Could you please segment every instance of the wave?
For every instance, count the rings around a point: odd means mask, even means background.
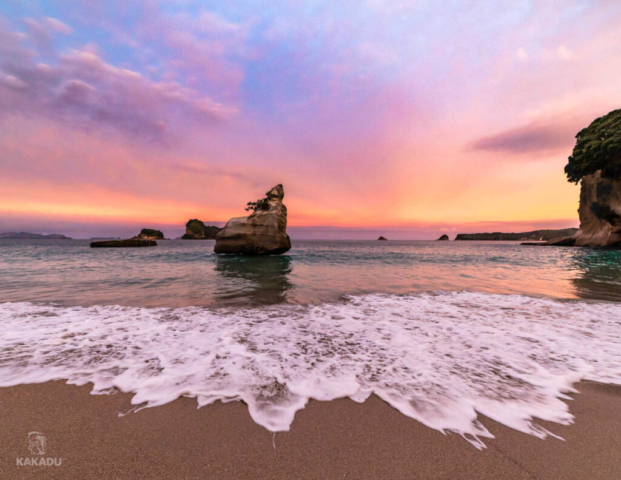
[[[200,407],[216,401],[244,400],[254,421],[273,432],[289,430],[295,415],[311,399],[325,401],[346,396],[360,403],[374,393],[405,415],[439,431],[459,433],[478,448],[484,447],[482,439],[493,435],[476,419],[479,413],[517,430],[543,438],[550,433],[533,422],[533,417],[567,425],[574,419],[563,401],[574,383],[584,379],[621,385],[621,304],[538,299],[524,296],[461,292],[406,295],[369,295],[347,298],[345,302],[308,306],[283,305],[260,308],[144,308],[113,306],[68,307],[20,303],[0,303],[0,387],[62,379],[77,385],[93,382],[93,393],[106,393],[113,389],[134,393],[132,404],[156,407],[182,396],[196,397]]]

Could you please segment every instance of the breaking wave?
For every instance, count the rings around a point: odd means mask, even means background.
[[[74,384],[94,383],[93,393],[105,393],[114,388],[135,394],[131,403],[155,407],[183,396],[196,397],[200,407],[218,400],[244,400],[254,421],[273,432],[289,430],[295,415],[311,398],[324,401],[346,396],[360,403],[374,393],[404,414],[434,429],[459,433],[480,449],[484,438],[493,436],[476,418],[480,413],[512,428],[543,438],[550,433],[532,421],[534,417],[563,424],[572,423],[572,416],[562,400],[575,382],[585,379],[621,385],[621,308],[620,304],[549,300],[520,296],[461,292],[406,295],[368,295],[348,298],[342,302],[307,306],[281,305],[262,308],[147,308],[112,306],[67,307],[21,303],[0,303],[0,387],[65,379]]]

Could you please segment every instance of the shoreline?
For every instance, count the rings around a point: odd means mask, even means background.
[[[310,401],[306,408],[298,412],[289,432],[273,434],[253,422],[245,405],[241,402],[217,403],[198,409],[195,398],[180,398],[168,404],[118,416],[130,411],[132,394],[91,395],[91,384],[78,387],[56,381],[0,388],[0,478],[284,478],[566,478],[620,478],[621,472],[621,387],[582,381],[575,386],[581,393],[568,395],[574,399],[568,402],[575,424],[567,426],[541,421],[536,422],[565,440],[549,437],[544,440],[510,429],[487,418],[478,418],[497,438],[483,440],[488,447],[480,452],[458,435],[441,433],[405,416],[375,396],[360,404],[345,398],[328,402]],[[30,457],[28,435],[30,431],[42,432],[47,440],[45,457],[62,458],[61,466],[16,466],[16,458]]]

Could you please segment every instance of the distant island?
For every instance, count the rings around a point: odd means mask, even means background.
[[[131,238],[131,240],[165,240],[163,232],[158,230],[154,229],[143,228],[140,233],[140,234],[136,236]]]
[[[24,232],[7,232],[5,233],[0,233],[0,239],[38,239],[61,240],[70,240],[71,238],[64,235],[58,234],[48,234],[48,235],[32,233]]]
[[[223,229],[216,226],[206,226],[203,221],[196,219],[190,219],[186,224],[186,232],[181,238],[185,240],[196,240],[215,239],[216,235]]]
[[[92,237],[88,240],[119,240],[122,238],[120,237]]]
[[[448,241],[449,239],[448,235],[444,234],[440,236],[437,240],[438,241]]]
[[[455,239],[457,241],[519,241],[525,240],[538,241],[547,241],[554,238],[571,236],[575,235],[578,230],[577,228],[566,228],[568,229],[550,230],[539,230],[527,232],[515,233],[504,233],[500,232],[488,233],[458,234]]]
[[[381,235],[378,239],[378,241],[387,241],[387,238],[386,238],[382,236]]]

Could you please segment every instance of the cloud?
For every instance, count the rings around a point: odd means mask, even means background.
[[[7,75],[0,71],[0,85],[11,89],[20,90],[27,88],[27,84],[13,75]]]
[[[489,136],[483,137],[469,145],[469,149],[473,150],[505,153],[515,155],[528,155],[544,153],[552,153],[564,150],[569,153],[575,141],[575,135],[584,125],[584,120],[573,118],[569,120],[559,117],[553,117],[545,119],[538,119],[528,124]]]
[[[105,62],[93,49],[72,50],[65,54],[54,54],[54,63],[36,63],[37,55],[47,48],[43,44],[52,40],[32,30],[70,32],[69,26],[49,18],[39,21],[27,19],[31,32],[27,37],[0,27],[0,39],[7,39],[7,43],[0,48],[0,97],[5,96],[5,100],[0,102],[0,113],[21,113],[38,114],[79,127],[98,130],[111,128],[126,134],[138,135],[149,140],[163,140],[164,136],[181,129],[190,122],[204,125],[229,119],[237,113],[236,108],[218,102],[174,81],[154,81],[133,70],[118,67]],[[35,47],[34,52],[24,47],[24,41],[30,39]]]

